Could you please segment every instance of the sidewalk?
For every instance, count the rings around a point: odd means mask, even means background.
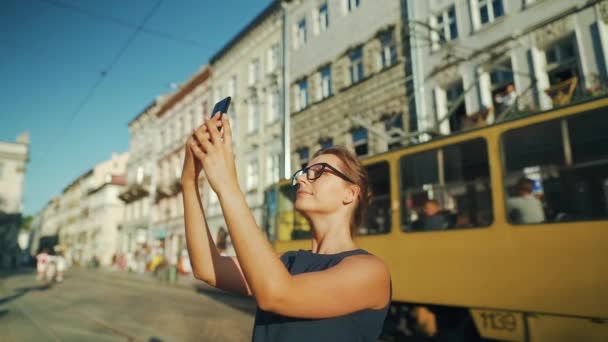
[[[177,287],[187,289],[193,289],[199,291],[211,291],[224,292],[211,286],[210,286],[202,281],[195,278],[191,275],[177,275],[175,283],[171,283],[165,280],[162,280],[157,276],[149,272],[143,273],[127,272],[105,267],[101,267],[97,269],[92,269],[80,267],[81,270],[102,273],[115,277],[119,277],[123,279],[142,281],[158,284],[161,284],[170,287]]]

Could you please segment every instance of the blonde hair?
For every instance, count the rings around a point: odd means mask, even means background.
[[[366,211],[371,197],[371,193],[369,187],[369,180],[367,170],[359,160],[356,155],[344,147],[340,146],[331,146],[317,151],[312,158],[326,154],[330,154],[336,156],[342,163],[341,171],[352,180],[354,184],[358,186],[360,190],[356,207],[350,222],[350,229],[351,235],[355,235],[357,230],[362,224],[364,220]]]

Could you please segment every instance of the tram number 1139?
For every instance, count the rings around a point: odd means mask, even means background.
[[[522,340],[524,331],[523,328],[523,317],[522,313],[515,312],[483,310],[471,309],[471,314],[474,319],[476,325],[479,332],[483,337],[488,338],[514,340]]]

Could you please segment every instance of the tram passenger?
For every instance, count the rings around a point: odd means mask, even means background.
[[[545,221],[545,215],[542,202],[533,194],[533,180],[522,176],[516,184],[517,196],[507,199],[507,211],[510,221],[515,224],[520,224],[541,223]]]
[[[417,231],[421,231],[444,230],[449,228],[452,226],[450,218],[451,218],[449,211],[442,209],[438,201],[434,199],[429,199],[424,203],[422,210],[422,217],[417,221],[413,225],[413,229]]]

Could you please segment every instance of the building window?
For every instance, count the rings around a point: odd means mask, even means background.
[[[305,45],[307,39],[306,24],[306,20],[307,19],[303,18],[298,22],[297,26],[296,43],[296,47],[300,47]]]
[[[328,29],[329,25],[329,17],[327,1],[321,5],[319,7],[316,13],[315,12],[316,20],[316,33],[320,33],[324,32]]]
[[[259,167],[257,159],[253,159],[248,162],[247,167],[247,190],[252,190],[256,189],[258,185]]]
[[[359,82],[364,76],[363,63],[363,57],[362,48],[360,47],[350,53],[350,64],[349,69],[351,84],[355,84]]]
[[[270,73],[276,70],[276,69],[279,65],[280,51],[280,47],[278,43],[272,45],[270,49],[268,51],[268,72]]]
[[[309,148],[307,147],[303,147],[297,150],[298,153],[300,162],[300,166],[303,168],[306,167],[307,164],[309,160]]]
[[[197,127],[204,122],[205,117],[209,110],[208,107],[208,102],[206,101],[204,101],[201,106],[202,113],[201,116],[200,122],[196,123],[195,122],[195,127]]]
[[[139,166],[138,168],[137,166],[136,177],[136,184],[142,184],[143,182],[144,175],[144,171],[143,167]]]
[[[383,118],[385,130],[389,138],[388,145],[388,149],[390,150],[398,148],[402,146],[403,136],[404,132],[403,127],[403,113],[394,113],[387,115]]]
[[[215,91],[214,97],[214,101],[216,102],[220,101],[223,97],[223,90],[222,86],[218,86]],[[211,114],[213,114],[212,112]]]
[[[178,140],[181,140],[184,133],[184,129],[185,125],[184,124],[184,119],[181,115],[177,120],[176,125],[176,131]]]
[[[360,7],[360,0],[345,0],[347,5],[346,7],[348,12],[351,12]]]
[[[268,156],[267,157],[267,164],[266,181],[266,185],[274,184],[275,183],[279,181],[280,154],[273,154]]]
[[[321,149],[325,149],[333,146],[333,138],[329,137],[327,138],[321,139],[319,142]]]
[[[196,114],[195,110],[191,110],[190,113],[190,120],[191,124],[190,131],[191,131],[198,128],[201,123],[199,121]]]
[[[549,83],[553,86],[563,82],[574,78],[578,78],[581,73],[579,69],[579,63],[576,45],[576,37],[572,35],[567,38],[557,42],[546,50],[547,72],[549,79]]]
[[[502,0],[478,0],[478,4],[481,26],[491,22],[504,15],[504,9]]]
[[[257,58],[250,63],[249,70],[249,85],[253,85],[260,80],[260,60]]]
[[[324,99],[332,95],[331,82],[331,69],[330,64],[320,69],[319,73],[319,77],[320,83],[318,89],[318,99]]]
[[[297,97],[296,106],[297,110],[301,110],[307,107],[308,105],[308,82],[305,78],[297,83]]]
[[[492,96],[493,106],[495,109],[495,114],[499,115],[510,109],[514,104],[517,98],[517,94],[514,85],[514,79],[512,67],[510,59],[498,64],[490,73],[491,92]]]
[[[259,124],[259,101],[255,98],[250,100],[249,105],[248,127],[248,132],[251,133],[257,131]]]
[[[387,67],[391,66],[396,63],[397,59],[397,54],[396,45],[394,37],[394,32],[392,29],[381,34],[379,38],[381,43],[381,49],[379,59],[379,69],[383,69]]]
[[[163,149],[165,147],[166,141],[165,142],[166,138],[165,130],[161,128],[160,130],[160,134],[159,141],[161,149]]]
[[[352,133],[352,137],[353,143],[357,156],[364,156],[368,154],[368,142],[367,129],[361,127],[353,130]]]
[[[267,123],[272,123],[280,119],[280,94],[278,89],[273,89],[268,95],[268,108]]]
[[[447,112],[450,116],[449,120],[451,132],[455,132],[460,130],[462,125],[462,121],[466,116],[466,108],[464,98],[464,90],[462,81],[459,81],[446,89]]]
[[[209,203],[210,205],[214,205],[219,203],[219,199],[216,194],[214,190],[209,187],[209,195],[208,193]]]
[[[228,89],[229,93],[228,95],[234,98],[237,94],[237,76],[235,75],[233,75],[228,82]]]
[[[458,38],[458,34],[457,19],[456,15],[455,6],[450,7],[433,18],[434,22],[430,22],[434,30],[431,33],[431,38],[433,45],[433,49],[438,49],[440,45],[445,42],[453,40]]]

